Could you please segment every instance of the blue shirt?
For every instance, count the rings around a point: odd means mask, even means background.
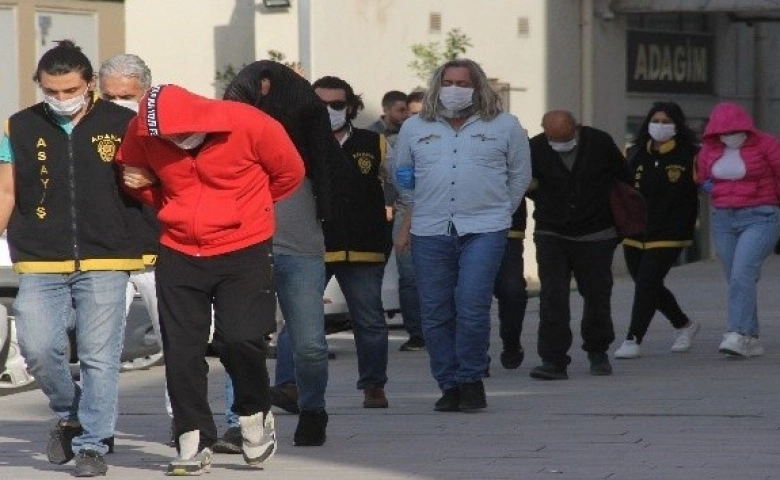
[[[420,236],[447,235],[453,225],[459,234],[494,232],[510,228],[512,215],[518,207],[531,180],[530,150],[527,135],[515,115],[502,113],[489,122],[472,115],[457,132],[443,117],[433,121],[424,120],[418,115],[411,117],[404,122],[396,142],[393,161],[393,170],[411,166],[414,170],[414,190],[399,188],[405,203],[413,208],[411,233]]]
[[[0,140],[0,163],[13,163],[14,158],[10,143],[9,132],[5,131],[2,140]],[[69,117],[55,115],[54,118],[58,125],[69,135],[71,134],[74,128],[74,125]]]

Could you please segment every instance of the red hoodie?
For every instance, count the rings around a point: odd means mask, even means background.
[[[304,178],[304,165],[296,149],[281,125],[269,116],[249,105],[236,102],[207,99],[174,85],[160,85],[152,88],[142,99],[138,114],[130,123],[116,160],[119,164],[139,167],[152,171],[159,179],[159,185],[142,189],[126,189],[130,194],[158,209],[158,217],[162,225],[161,243],[184,254],[196,256],[210,256],[228,253],[259,243],[271,237],[274,232],[273,203],[292,194]],[[161,136],[182,133],[208,133],[205,141],[197,150],[183,150]]]

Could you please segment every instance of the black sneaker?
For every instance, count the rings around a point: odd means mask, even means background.
[[[297,404],[297,387],[291,384],[291,385],[272,386],[270,390],[271,394],[271,401],[272,405],[290,413],[299,414],[300,410]]]
[[[596,353],[588,353],[588,358],[590,362],[590,371],[591,375],[600,376],[605,376],[612,375],[613,369],[609,361],[607,353],[602,352],[598,352]]]
[[[473,412],[487,408],[487,404],[483,381],[478,381],[459,384],[458,388],[460,397],[459,406],[459,410],[462,412]]]
[[[242,454],[242,439],[240,427],[229,427],[220,439],[212,447],[214,453],[233,454]]]
[[[522,363],[524,359],[524,351],[522,347],[514,348],[507,348],[505,347],[500,356],[500,361],[503,368],[508,369],[517,369]]]
[[[114,452],[115,439],[114,436],[110,436],[112,437],[105,438],[101,440],[101,444],[102,443],[108,447],[108,449],[107,453],[109,454],[113,454]]]
[[[444,390],[441,398],[435,403],[434,410],[442,412],[450,412],[459,411],[460,398],[458,386]]]
[[[326,429],[328,422],[328,414],[324,409],[317,411],[301,411],[296,429],[294,435],[294,446],[320,446],[324,444],[326,440]]]
[[[74,455],[72,448],[72,440],[83,433],[83,428],[79,425],[67,425],[64,420],[59,420],[50,432],[50,438],[47,447],[47,458],[50,463],[62,465],[73,459]]]
[[[83,450],[78,453],[75,460],[76,468],[74,474],[77,477],[93,477],[106,475],[108,467],[105,461],[104,456],[92,450]]]
[[[544,362],[543,364],[534,368],[530,372],[530,377],[535,379],[546,380],[564,380],[568,379],[567,370],[565,366],[561,366],[551,363]]]
[[[400,346],[399,351],[405,352],[410,351],[419,351],[425,349],[425,342],[423,338],[419,336],[410,336],[409,340]]]

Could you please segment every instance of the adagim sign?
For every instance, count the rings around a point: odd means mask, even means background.
[[[714,44],[712,36],[707,34],[656,32],[629,30],[627,34],[627,92],[647,92],[693,94],[713,94],[713,58]]]

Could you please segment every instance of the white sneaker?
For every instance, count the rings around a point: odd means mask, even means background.
[[[8,349],[8,354],[6,358],[5,365],[0,364],[0,388],[19,388],[31,384],[34,380],[28,369],[19,347],[16,333],[15,322],[10,319],[0,317],[0,335],[0,347],[7,343]],[[6,336],[6,332],[10,332],[10,336]]]
[[[756,356],[760,356],[764,355],[764,348],[760,343],[758,338],[754,337],[747,337],[747,356],[750,357]]]
[[[695,337],[700,328],[700,324],[690,321],[688,326],[680,328],[675,330],[675,339],[671,349],[672,352],[687,352],[691,347],[693,338]]]
[[[742,335],[736,332],[727,332],[723,337],[723,339],[719,347],[719,352],[731,357],[745,358],[748,357],[748,346],[749,338]]]
[[[269,411],[264,417],[262,412],[249,416],[243,416],[239,417],[239,421],[242,437],[243,456],[246,463],[251,466],[259,466],[273,456],[277,448],[275,429],[273,414]]]
[[[179,456],[169,463],[166,474],[170,476],[197,476],[209,471],[212,459],[212,450],[208,448],[198,451],[199,443],[200,439],[199,430],[193,430],[180,435],[179,440]]]
[[[626,339],[622,344],[614,353],[614,357],[617,359],[633,359],[641,357],[640,346],[636,341],[632,339]]]

